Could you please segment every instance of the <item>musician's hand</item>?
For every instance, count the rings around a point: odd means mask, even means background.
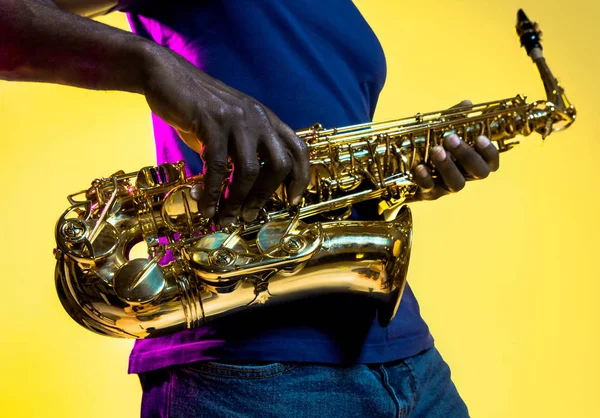
[[[225,225],[234,221],[238,215],[246,221],[254,220],[260,210],[280,185],[285,183],[292,203],[298,202],[309,182],[309,158],[306,144],[267,108],[253,99],[207,75],[180,56],[161,47],[149,52],[144,93],[152,111],[176,129],[186,144],[199,153],[204,163],[204,186],[197,185],[192,190],[192,196],[199,201],[200,212],[206,217],[214,217],[218,204],[219,224]],[[222,197],[221,190],[224,179],[228,176],[228,158],[233,164],[231,180]]]
[[[429,169],[423,164],[416,167],[413,173],[414,180],[420,186],[413,200],[434,200],[445,195],[462,190],[466,183],[465,176],[476,179],[486,178],[492,171],[496,171],[499,167],[499,152],[487,137],[482,136],[478,138],[474,148],[468,145],[455,135],[446,136],[443,146],[434,146],[431,151],[431,160],[439,175],[437,179],[433,178]],[[453,107],[472,106],[471,102],[466,100]]]

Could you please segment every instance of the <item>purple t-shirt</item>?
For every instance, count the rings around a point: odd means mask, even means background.
[[[210,0],[196,1],[130,0],[121,4],[121,10],[126,11],[133,31],[179,53],[208,74],[253,97],[268,107],[293,129],[305,128],[319,121],[326,127],[351,125],[371,121],[386,75],[386,65],[384,53],[375,35],[351,0]],[[419,307],[411,288],[407,286],[396,317],[386,329],[378,325],[374,303],[357,296],[326,296],[232,316],[206,325],[199,329],[185,331],[163,337],[136,341],[130,357],[129,373],[138,373],[168,366],[205,360],[224,361],[257,361],[339,363],[381,363],[411,356],[433,345],[433,339],[419,312]],[[192,174],[201,172],[202,163],[199,157],[181,141],[174,130],[154,115],[153,122],[158,163],[185,160]]]

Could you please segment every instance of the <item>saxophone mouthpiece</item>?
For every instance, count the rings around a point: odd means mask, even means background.
[[[553,75],[542,53],[541,37],[542,33],[537,23],[531,21],[522,9],[518,9],[516,31],[520,40],[521,46],[525,48],[528,55],[537,67],[541,77],[544,87],[548,104],[547,109],[553,114],[553,118],[548,120],[546,127],[541,132],[543,139],[552,132],[562,130],[569,126],[575,121],[576,113],[575,107],[571,105],[558,81]]]
[[[525,48],[528,55],[530,55],[532,50],[536,48],[540,50],[543,49],[540,42],[542,33],[537,23],[530,20],[522,9],[519,9],[517,16],[517,21],[516,30],[521,42],[521,46]]]
[[[529,21],[529,19],[523,10],[524,9],[519,9],[517,15],[518,23],[522,22],[523,21]]]

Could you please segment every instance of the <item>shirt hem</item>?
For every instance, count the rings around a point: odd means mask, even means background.
[[[249,362],[258,361],[304,363],[341,364],[349,363],[343,359],[343,353],[323,355],[323,352],[331,352],[332,344],[315,341],[307,341],[307,346],[311,346],[311,350],[299,350],[296,345],[288,351],[286,345],[276,342],[266,345],[261,345],[260,349],[251,349],[245,348],[241,351],[221,350],[222,346],[213,347],[206,341],[198,341],[197,343],[187,344],[180,349],[173,347],[162,349],[139,355],[132,354],[129,359],[128,374],[135,374],[147,372],[167,367],[177,366],[202,361],[245,361]],[[379,364],[404,359],[415,355],[434,346],[434,340],[432,334],[408,339],[403,339],[393,343],[388,342],[366,345],[362,348],[363,353],[351,363],[366,364]],[[218,354],[214,355],[206,354],[212,348],[218,349]]]

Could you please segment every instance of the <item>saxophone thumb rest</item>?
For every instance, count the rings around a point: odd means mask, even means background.
[[[537,67],[546,92],[547,99],[529,103],[521,96],[382,122],[324,129],[320,124],[296,132],[309,146],[311,180],[298,207],[290,208],[285,196],[275,193],[257,221],[220,228],[201,214],[190,193],[192,185],[203,180],[201,176],[187,177],[184,162],[143,168],[133,173],[118,172],[107,178],[95,179],[87,190],[68,196],[70,205],[59,218],[55,229],[56,249],[55,283],[59,300],[72,319],[84,327],[101,335],[128,338],[151,338],[201,326],[208,321],[246,311],[326,294],[351,294],[374,300],[380,325],[387,326],[395,316],[405,287],[412,242],[412,214],[405,201],[418,191],[410,173],[419,164],[430,164],[430,150],[451,134],[458,134],[468,145],[474,145],[478,136],[485,135],[503,152],[518,144],[513,138],[537,133],[544,138],[553,132],[565,129],[575,121],[576,112],[548,67],[542,53],[539,28],[520,10],[517,17],[517,33],[522,45]],[[365,201],[378,202],[386,220],[353,221],[349,219],[352,206]],[[137,258],[132,250],[139,242],[146,246],[147,254]]]

